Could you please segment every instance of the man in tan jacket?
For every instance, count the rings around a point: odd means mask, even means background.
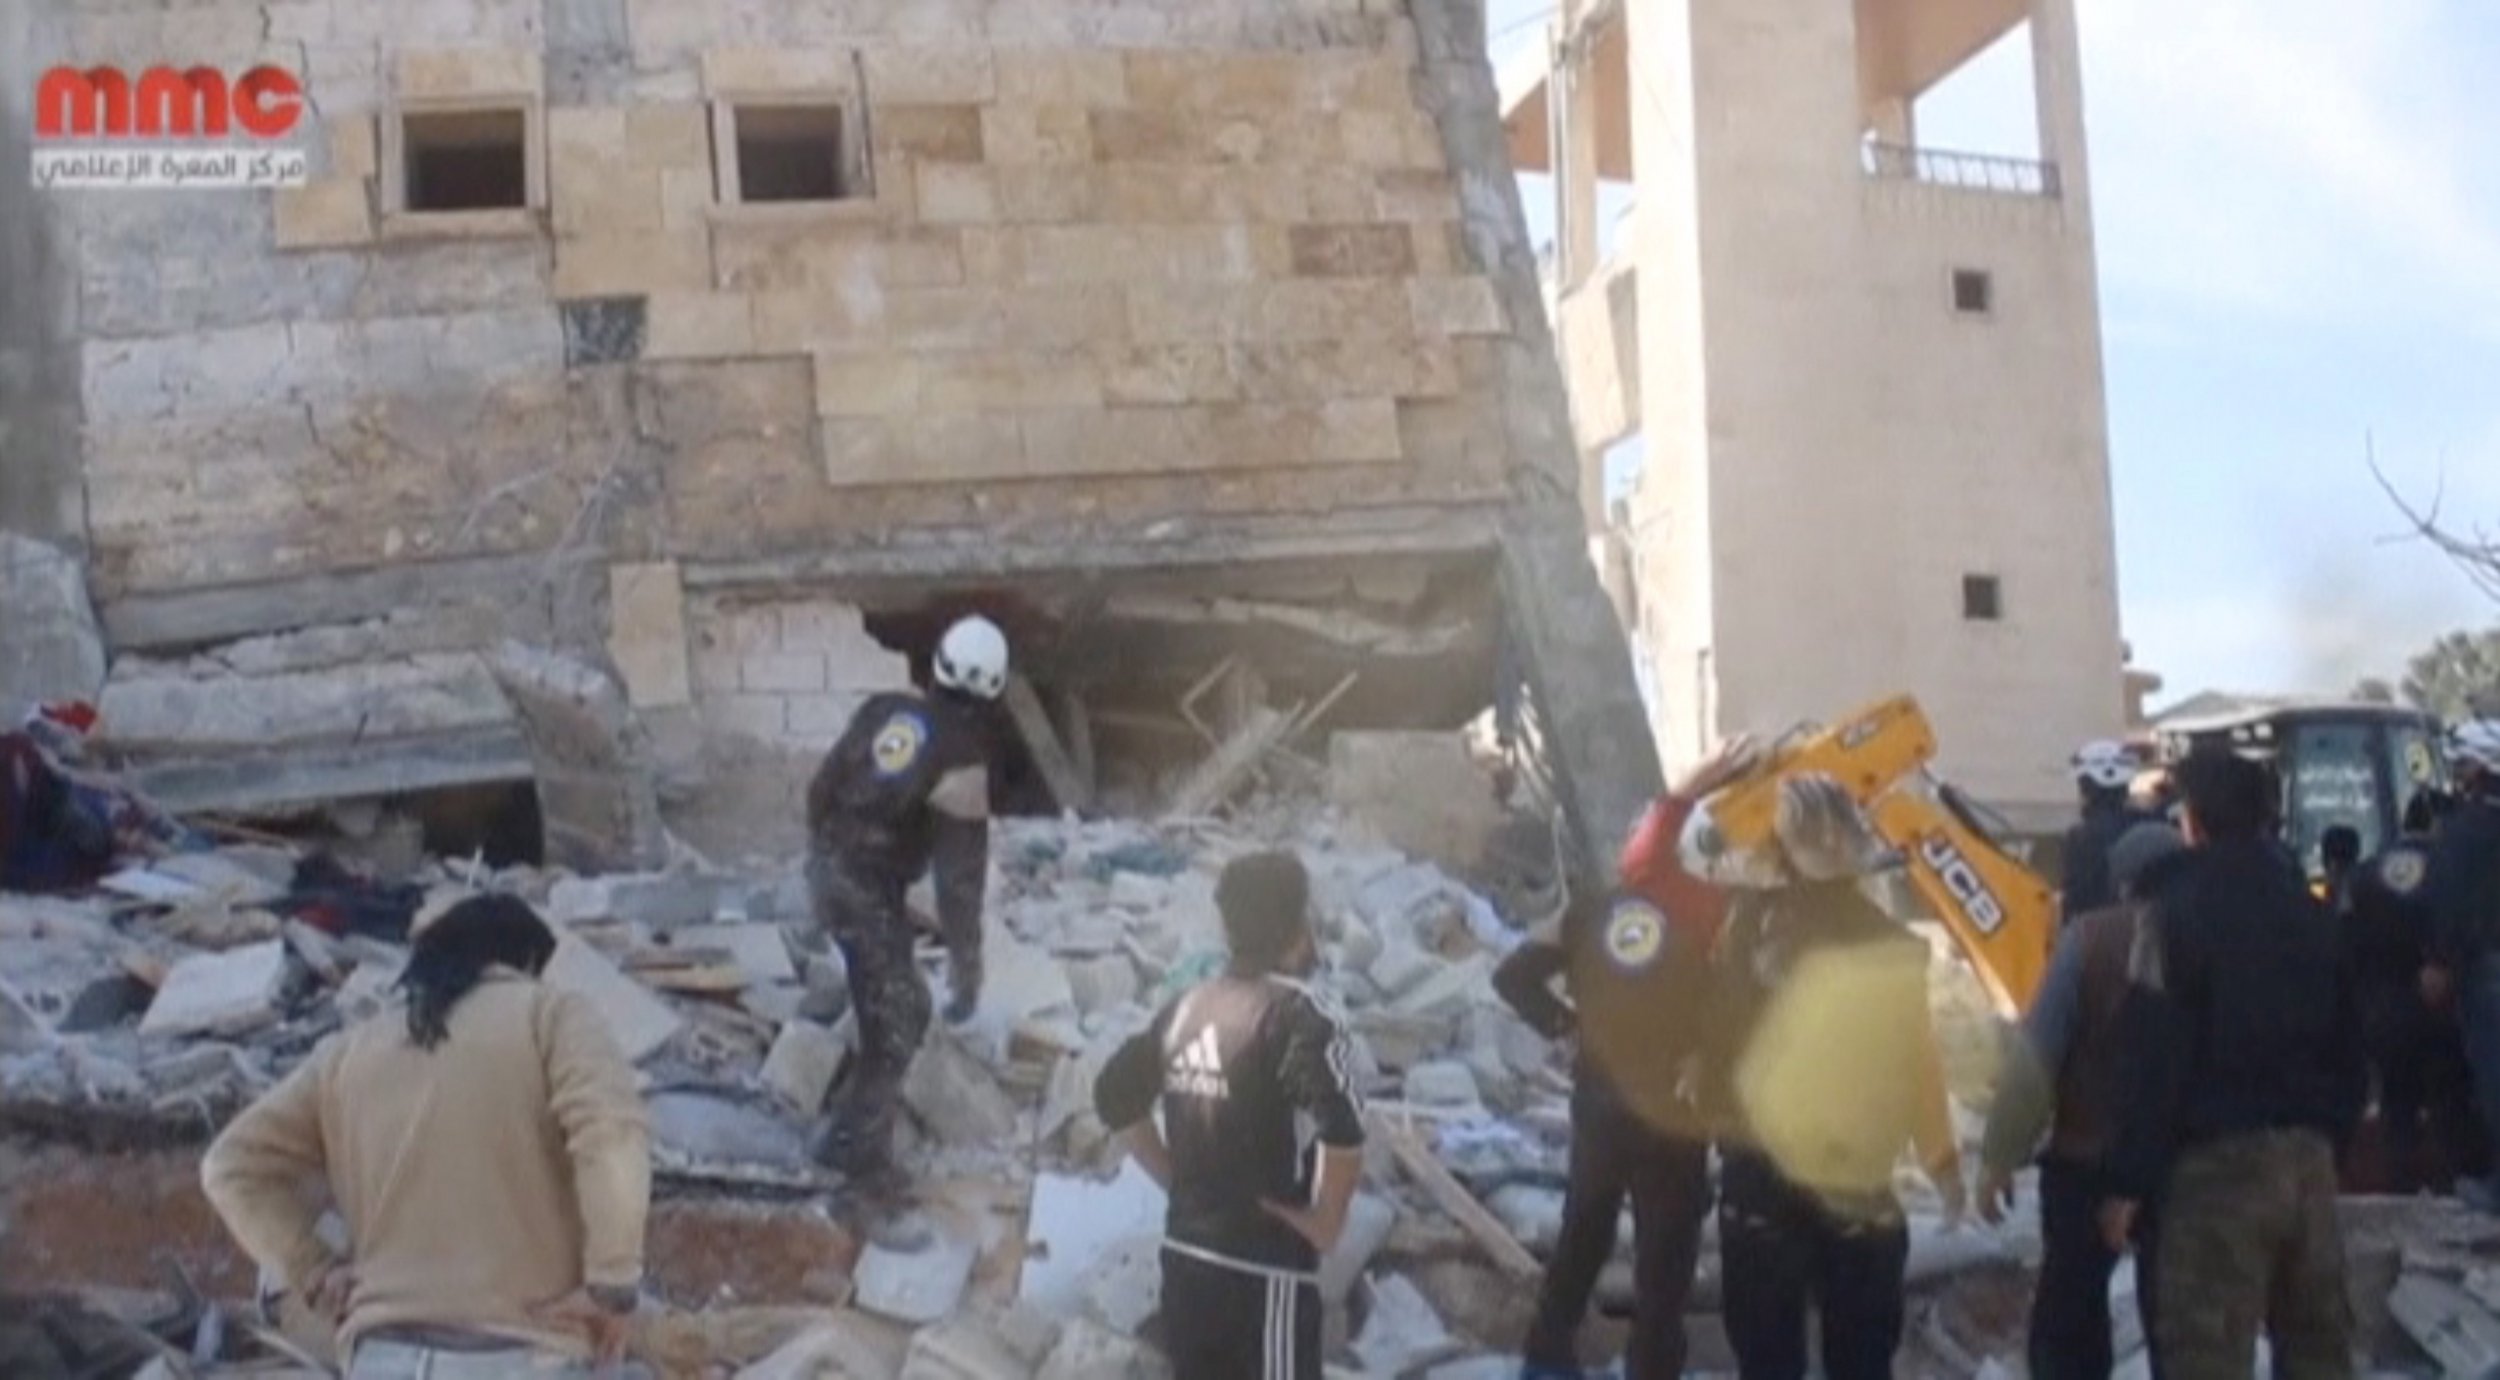
[[[316,1309],[338,1320],[350,1380],[482,1380],[509,1375],[554,1377],[619,1360],[639,1292],[650,1178],[647,1127],[632,1068],[588,1002],[537,981],[557,946],[551,930],[520,899],[492,894],[462,901],[419,929],[400,988],[405,1000],[323,1044],[297,1071],[237,1118],[208,1151],[202,1175],[208,1197],[245,1251]],[[334,1256],[314,1231],[319,1207],[302,1190],[313,1176],[323,1178],[355,1244],[346,1259]]]

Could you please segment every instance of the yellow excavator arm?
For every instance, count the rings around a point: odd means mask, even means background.
[[[1823,773],[1840,782],[1858,803],[1876,834],[1899,854],[1912,884],[1943,919],[2004,1014],[2027,1010],[2048,966],[2057,926],[2056,892],[2041,877],[1996,844],[1929,769],[1937,747],[1932,728],[1916,699],[1904,695],[1869,707],[1831,727],[1782,739],[1747,776],[1710,798],[1706,807],[1723,841],[1738,851],[1771,845],[1780,782],[1796,774]]]

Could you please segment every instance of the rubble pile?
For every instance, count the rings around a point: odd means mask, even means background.
[[[1030,1377],[1163,1374],[1151,1343],[1163,1197],[1118,1151],[1092,1109],[1092,1081],[1119,1042],[1148,1025],[1158,1005],[1223,963],[1213,884],[1225,863],[1251,849],[1292,845],[1310,865],[1330,987],[1344,999],[1374,1135],[1351,1228],[1323,1272],[1333,1355],[1348,1373],[1445,1377],[1501,1373],[1560,1227],[1568,1126],[1567,1066],[1491,995],[1490,970],[1534,917],[1510,916],[1439,866],[1358,841],[1329,812],[1307,809],[1260,813],[1251,823],[1004,820],[993,831],[984,998],[969,1022],[936,1028],[909,1076],[902,1158],[920,1173],[915,1211],[805,1275],[799,1299],[676,1295],[677,1325],[761,1304],[790,1305],[771,1328],[738,1328],[737,1344],[678,1340],[687,1375],[803,1376]],[[804,1147],[855,1042],[839,957],[814,926],[796,867],[598,876],[429,862],[411,885],[383,886],[329,859],[266,846],[177,854],[115,875],[91,898],[0,896],[0,1128],[102,1144],[196,1143],[337,1028],[381,1009],[405,960],[407,927],[420,910],[487,887],[527,896],[562,934],[548,977],[594,1003],[644,1077],[664,1196],[748,1200],[745,1210],[822,1225],[829,1182]],[[1920,1375],[1996,1374],[2017,1366],[2036,1239],[2028,1222],[1945,1231],[1934,1197],[1913,1180],[1912,1355]],[[2462,1227],[2450,1253],[2408,1251],[2389,1306],[2433,1353],[2500,1340],[2500,1267],[2473,1264]],[[1958,1071],[1978,1085],[1991,1035],[1960,978],[1939,984],[1938,1012]],[[1697,1369],[1733,1372],[1716,1324],[1713,1251],[1694,1299]],[[945,976],[925,886],[912,900],[933,934],[924,954],[933,983]],[[1600,1289],[1619,1314],[1631,1297],[1627,1257]],[[1620,1323],[1592,1322],[1597,1346]]]

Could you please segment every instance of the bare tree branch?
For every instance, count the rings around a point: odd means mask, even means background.
[[[2489,597],[2500,602],[2500,535],[2478,524],[2462,528],[2443,520],[2444,472],[2427,505],[2419,507],[2404,497],[2380,468],[2372,441],[2365,449],[2372,476],[2387,498],[2404,517],[2412,530],[2399,539],[2426,542],[2449,558]]]

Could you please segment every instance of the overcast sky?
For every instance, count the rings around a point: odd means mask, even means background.
[[[2395,674],[2406,655],[2449,628],[2500,622],[2500,612],[2432,552],[2395,540],[2403,524],[2369,477],[2367,445],[2402,489],[2426,498],[2444,482],[2450,508],[2500,529],[2500,142],[2490,115],[2500,71],[2500,6],[2481,0],[2085,0],[2080,4],[2102,291],[2124,625],[2140,665],[2166,676],[2168,698],[2204,689],[2345,691],[2362,674]],[[1985,152],[2034,152],[2027,32],[1962,71],[1921,106],[1922,143]],[[1496,59],[1536,37],[1549,0],[1490,0]]]

